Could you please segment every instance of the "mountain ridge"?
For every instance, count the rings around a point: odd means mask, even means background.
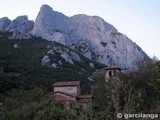
[[[13,29],[12,30],[13,34],[11,38],[23,38],[27,39],[33,36],[41,37],[50,41],[54,41],[67,46],[79,52],[86,57],[92,60],[108,65],[108,66],[113,65],[117,65],[124,69],[131,71],[137,69],[137,62],[144,60],[149,60],[149,58],[145,52],[137,45],[125,35],[121,33],[119,33],[117,29],[112,25],[106,22],[101,18],[97,16],[90,16],[82,14],[76,15],[69,17],[59,12],[53,10],[50,6],[46,5],[42,5],[39,13],[34,23],[24,16],[20,17],[22,20],[18,20],[19,16],[9,24],[13,24],[15,20],[20,22],[17,23],[22,23],[22,22],[25,17],[25,22],[21,25]],[[3,28],[5,22],[1,17],[0,22],[0,31],[12,31]]]
[[[45,88],[49,90],[52,90],[52,84],[57,81],[74,81],[78,80],[82,82],[83,90],[84,91],[90,91],[91,84],[92,86],[94,82],[94,81],[92,77],[93,71],[94,73],[97,69],[101,69],[106,66],[104,65],[96,62],[85,57],[84,56],[68,47],[53,41],[48,41],[43,39],[39,37],[33,37],[27,40],[23,39],[8,39],[10,35],[13,35],[11,33],[5,32],[0,32],[0,87],[0,92],[4,92],[5,90],[9,90],[15,88],[31,89],[35,87],[41,87]]]

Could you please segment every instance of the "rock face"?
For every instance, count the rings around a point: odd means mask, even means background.
[[[79,52],[88,58],[107,65],[117,65],[124,69],[130,70],[134,70],[138,67],[136,66],[137,62],[145,59],[149,59],[148,57],[142,49],[134,43],[126,36],[118,32],[116,28],[103,20],[102,18],[95,16],[89,16],[81,14],[70,17],[68,17],[62,14],[52,10],[52,8],[44,4],[41,8],[39,13],[37,17],[32,31],[32,35],[40,36],[48,40],[52,40],[68,46],[75,50]]]
[[[53,9],[47,5],[43,5],[40,9],[40,11],[35,21],[35,23],[32,31],[31,34],[36,36],[40,36],[45,39],[52,41],[55,41],[65,45],[66,41],[67,43],[68,36],[65,34],[64,34],[68,29],[67,25],[68,26],[67,22],[69,18],[61,13],[59,13],[55,11],[51,10]]]
[[[32,21],[29,21],[27,17],[25,16],[18,17],[8,25],[9,24],[4,25],[2,18],[0,21],[0,30],[5,31],[3,30],[10,31],[16,31],[14,36],[16,36],[20,38],[25,36],[26,38],[30,36],[29,33],[35,36],[39,36],[50,41],[55,41],[64,45],[68,46],[76,51],[80,52],[83,55],[88,58],[107,65],[119,65],[122,69],[133,70],[137,69],[136,65],[138,61],[145,60],[149,59],[145,52],[137,45],[131,41],[128,37],[123,34],[118,32],[116,28],[110,24],[106,22],[101,18],[97,16],[89,16],[81,14],[70,17],[68,17],[61,13],[55,11],[47,5],[43,5],[40,9],[40,11],[35,21],[34,26]],[[1,27],[3,25],[6,27]],[[17,35],[17,33],[21,33]]]
[[[33,21],[29,21],[27,16],[20,16],[18,17],[14,20],[12,21],[5,17],[0,19],[0,31],[4,31],[13,32],[13,36],[12,34],[11,38],[18,38],[22,39],[23,38],[27,39],[31,37],[30,34],[30,32],[33,28],[34,23]]]
[[[20,16],[18,17],[14,20],[12,21],[10,25],[6,28],[6,32],[7,31],[13,32],[12,38],[26,38],[24,39],[30,38],[30,35],[29,34],[33,27],[34,22],[33,21],[29,21],[27,16]]]
[[[0,31],[5,31],[5,30],[7,27],[7,25],[8,27],[11,22],[11,20],[6,17],[2,17],[4,18],[0,18]]]

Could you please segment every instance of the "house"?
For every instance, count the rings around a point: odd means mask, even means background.
[[[59,92],[64,92],[74,95],[79,96],[81,91],[80,88],[80,81],[72,81],[68,82],[57,82],[53,84],[54,90],[53,89],[54,92],[61,91]]]
[[[105,78],[106,82],[109,80],[119,80],[119,79],[118,75],[121,70],[121,68],[117,66],[113,66],[109,67],[106,67],[105,70]]]
[[[53,85],[53,90],[52,95],[54,100],[58,101],[64,104],[66,108],[69,108],[72,104],[73,103],[80,103],[85,108],[89,110],[92,110],[92,102],[93,96],[89,94],[83,95],[81,95],[80,81],[72,81],[68,82],[55,82]]]

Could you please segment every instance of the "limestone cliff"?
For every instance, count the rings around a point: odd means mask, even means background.
[[[21,16],[12,21],[6,18],[0,18],[0,31],[11,31],[15,33],[11,37],[18,38],[28,38],[32,36],[37,36],[41,37],[50,41],[55,41],[71,48],[88,58],[107,65],[116,65],[120,66],[123,70],[133,70],[137,69],[137,62],[143,60],[148,60],[149,58],[143,50],[137,45],[133,42],[125,35],[121,33],[113,26],[105,21],[101,18],[97,16],[89,16],[82,14],[77,15],[70,17],[66,16],[62,13],[55,11],[48,5],[43,5],[40,9],[40,11],[34,23],[28,20],[27,16]]]

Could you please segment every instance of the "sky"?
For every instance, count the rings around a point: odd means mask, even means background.
[[[84,14],[94,16],[98,16],[102,18],[107,22],[113,25],[119,32],[124,34],[127,36],[134,42],[138,45],[151,57],[156,56],[159,60],[160,58],[160,35],[159,37],[160,31],[160,0],[0,0],[0,18],[5,17],[7,17],[12,20],[21,15],[28,15],[28,18],[35,21],[36,17],[38,14],[40,7],[44,4],[46,4],[50,6],[56,11],[61,12],[69,17],[78,14]]]

